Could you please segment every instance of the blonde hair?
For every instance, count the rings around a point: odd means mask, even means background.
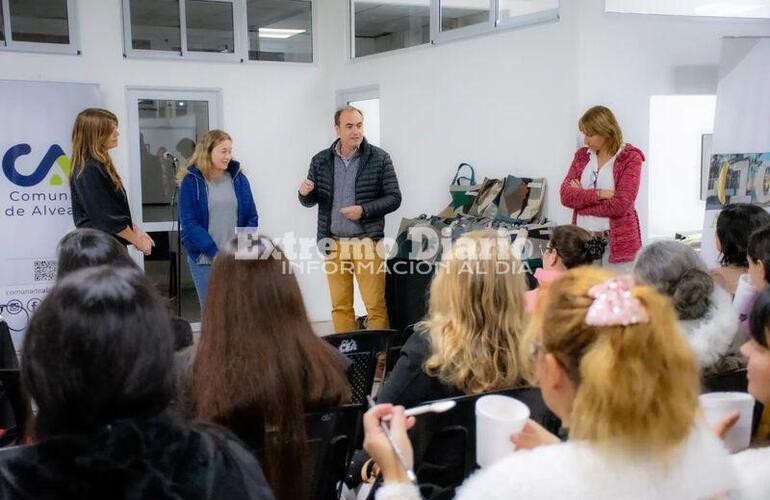
[[[686,439],[694,424],[698,402],[699,374],[695,356],[678,329],[676,315],[669,301],[651,286],[635,286],[630,293],[641,302],[649,317],[649,322],[626,326],[595,327],[585,324],[586,313],[594,300],[588,294],[589,289],[612,278],[614,274],[599,268],[583,267],[568,271],[545,288],[538,301],[525,344],[538,343],[544,352],[552,354],[563,367],[576,388],[570,420],[570,437],[589,441],[600,446],[618,445],[625,451],[652,451],[665,461],[671,451]],[[528,367],[530,378],[533,372],[531,361]]]
[[[71,179],[81,174],[87,160],[92,159],[97,161],[103,165],[111,179],[116,191],[122,188],[122,182],[109,154],[106,144],[111,135],[118,126],[118,120],[116,115],[108,110],[97,108],[89,108],[80,112],[77,116],[73,127],[72,138],[72,167],[70,175]]]
[[[430,288],[428,317],[415,328],[430,335],[432,353],[425,363],[426,372],[470,395],[500,388],[512,387],[520,381],[519,342],[524,332],[526,319],[524,304],[525,285],[520,263],[514,256],[510,239],[498,237],[492,232],[480,231],[470,233],[457,240],[451,249],[445,253]]]
[[[578,124],[580,131],[586,135],[598,135],[604,138],[607,150],[613,157],[619,150],[623,142],[623,136],[619,125],[613,113],[609,108],[602,106],[594,106],[585,112],[580,119]]]
[[[232,141],[231,135],[221,130],[215,129],[207,132],[197,143],[193,154],[184,168],[179,169],[177,176],[177,182],[181,184],[182,180],[189,172],[189,167],[195,165],[201,172],[205,179],[210,180],[213,167],[211,161],[211,155],[213,150],[217,145],[226,140]]]

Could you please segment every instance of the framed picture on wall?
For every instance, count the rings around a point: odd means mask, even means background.
[[[726,205],[732,203],[747,203],[770,208],[770,152],[766,153],[730,154],[716,154],[711,156],[706,204],[706,210],[720,210]]]
[[[710,173],[712,150],[712,138],[713,134],[710,133],[701,135],[701,173],[700,177],[701,181],[700,196],[700,200],[706,201],[709,194],[709,190],[714,190],[713,182],[713,178]],[[709,185],[710,178],[712,180],[712,184],[710,187]]]

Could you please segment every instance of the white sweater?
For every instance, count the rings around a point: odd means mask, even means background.
[[[717,286],[710,295],[711,305],[707,313],[703,318],[696,320],[684,320],[678,321],[683,332],[696,355],[701,368],[706,368],[712,366],[729,353],[739,328],[739,319],[732,306],[732,299],[729,294]]]
[[[613,500],[702,500],[722,494],[734,495],[723,498],[737,498],[738,484],[727,453],[721,442],[707,430],[699,428],[693,431],[687,441],[673,456],[667,469],[649,457],[638,456],[634,457],[603,453],[583,442],[570,442],[517,452],[495,464],[472,475],[458,490],[456,498],[460,500],[509,500],[513,499],[544,500],[560,499]],[[420,498],[417,488],[407,483],[387,484],[377,492],[376,500],[416,500]]]
[[[741,500],[767,500],[770,496],[770,447],[765,448],[751,449],[736,454],[731,457],[740,485],[742,495]]]

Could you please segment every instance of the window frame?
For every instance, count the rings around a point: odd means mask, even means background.
[[[0,41],[0,51],[17,52],[26,52],[50,54],[75,55],[81,55],[79,34],[78,27],[77,4],[76,0],[66,0],[67,18],[69,40],[69,44],[61,44],[41,42],[26,42],[13,40],[12,19],[10,8],[10,0],[0,0],[0,4],[3,14],[3,31],[5,36],[5,40]]]
[[[561,0],[557,0],[556,8],[533,13],[504,20],[500,19],[500,0],[489,0],[490,10],[489,21],[448,31],[441,32],[441,0],[430,0],[429,27],[430,35],[430,41],[427,43],[359,56],[356,55],[356,41],[355,4],[357,0],[348,0],[348,40],[349,60],[354,61],[396,52],[445,43],[499,32],[551,22],[559,22],[560,15]]]
[[[451,41],[474,37],[495,31],[497,23],[498,13],[498,0],[488,0],[489,12],[488,21],[446,31],[441,31],[442,21],[441,14],[442,0],[431,0],[431,39],[433,44],[438,44]]]
[[[382,99],[379,84],[371,84],[371,85],[342,89],[336,91],[336,104],[338,109],[347,105],[350,101],[355,101],[377,99]]]
[[[178,59],[198,61],[223,62],[235,62],[242,63],[248,59],[248,43],[246,11],[246,0],[197,0],[210,2],[230,4],[233,9],[233,31],[234,53],[216,53],[188,50],[188,34],[186,6],[187,0],[178,0],[180,29],[180,51],[168,50],[134,49],[132,45],[133,39],[130,6],[131,0],[122,0],[123,22],[124,57],[142,59]]]
[[[556,8],[541,11],[511,18],[504,20],[500,19],[500,1],[498,0],[496,8],[497,26],[502,29],[512,29],[560,20],[560,6],[561,0],[557,0],[557,4]]]

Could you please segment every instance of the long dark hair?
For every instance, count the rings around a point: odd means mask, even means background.
[[[88,108],[79,113],[74,124],[72,134],[72,145],[71,178],[81,174],[86,162],[90,159],[96,160],[102,164],[110,177],[116,191],[120,190],[123,186],[122,181],[113,163],[106,145],[107,140],[118,126],[118,120],[115,114],[105,109],[97,108]]]
[[[720,262],[723,266],[732,265],[743,267],[748,265],[746,258],[749,236],[756,230],[765,225],[770,224],[770,214],[764,208],[754,205],[742,203],[726,205],[718,216],[717,221],[716,234],[721,247],[721,253]]]
[[[212,266],[202,321],[201,337],[194,364],[192,397],[196,416],[227,426],[254,448],[264,447],[264,468],[269,483],[279,500],[307,499],[310,474],[306,459],[304,413],[309,410],[338,405],[349,398],[350,390],[344,368],[328,345],[314,333],[307,317],[299,286],[281,249],[260,236],[254,243],[253,251],[261,258],[245,258],[238,252],[237,239],[219,252]],[[261,421],[260,437],[251,440],[248,436]]]
[[[101,426],[120,420],[152,416],[164,411],[173,396],[173,344],[171,328],[167,313],[142,273],[137,269],[102,266],[78,271],[67,276],[56,285],[36,309],[25,337],[22,359],[22,380],[39,409],[35,423],[37,437],[91,432]]]
[[[63,237],[58,245],[57,281],[69,274],[83,268],[109,264],[117,266],[135,267],[135,263],[131,259],[125,246],[118,241],[114,236],[99,230],[88,228],[80,228],[72,231]]]

